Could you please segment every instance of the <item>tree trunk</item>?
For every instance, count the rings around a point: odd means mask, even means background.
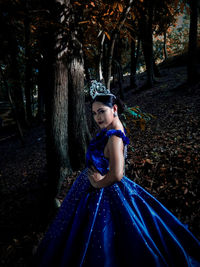
[[[136,40],[131,40],[131,73],[130,82],[131,88],[135,88],[137,87],[136,84],[136,80],[135,76],[136,72],[136,68],[135,53],[136,48],[135,41]]]
[[[153,69],[155,77],[161,77],[161,74],[159,68],[156,64],[155,60],[153,58]]]
[[[111,90],[110,89],[110,83],[111,79],[112,67],[113,56],[114,48],[117,37],[117,33],[114,33],[112,39],[111,45],[109,50],[108,59],[108,66],[107,70],[106,85],[107,89]]]
[[[20,123],[19,122],[17,113],[14,102],[13,102],[11,94],[10,89],[4,75],[4,73],[0,65],[0,71],[4,85],[7,91],[8,97],[12,110],[15,122],[16,122],[18,134],[19,134],[19,137],[21,141],[22,145],[24,145],[24,138]]]
[[[1,16],[0,19],[1,26],[6,34],[1,36],[1,42],[3,39],[1,50],[1,54],[2,58],[1,59],[4,64],[4,59],[7,66],[8,79],[5,78],[3,69],[0,66],[0,71],[4,85],[7,90],[8,98],[10,102],[12,109],[13,115],[16,122],[17,128],[22,144],[24,144],[24,141],[22,127],[26,127],[25,110],[24,111],[23,95],[21,83],[21,79],[19,67],[18,57],[19,51],[18,44],[15,31],[16,27],[13,23],[13,20],[8,20]],[[4,44],[4,38],[6,39]],[[9,80],[9,85],[7,80],[7,79]]]
[[[10,50],[10,70],[12,82],[11,87],[11,96],[15,107],[17,119],[21,127],[26,127],[27,123],[26,124],[23,96],[21,81],[19,66],[18,61],[18,52],[19,54],[18,46],[16,38],[14,31],[12,31],[9,36],[11,52]]]
[[[67,23],[66,26],[71,27],[70,33],[63,31],[59,28],[59,34],[56,35],[54,31],[50,32],[46,43],[46,47],[47,55],[45,56],[46,68],[46,92],[45,97],[46,101],[47,135],[47,159],[48,165],[49,193],[52,200],[59,194],[63,179],[71,173],[71,165],[76,169],[82,167],[85,162],[85,155],[89,132],[87,126],[85,112],[84,85],[84,65],[81,45],[77,38],[78,33],[75,21],[75,15],[73,11],[69,6],[69,1],[62,2],[58,1],[62,4],[59,9],[60,13],[56,15],[56,19],[61,23]],[[61,17],[61,13],[66,15]]]
[[[29,12],[28,0],[26,2],[26,11],[24,23],[25,29],[25,89],[26,107],[26,114],[27,122],[30,123],[32,119],[31,100],[31,81],[32,71],[31,58],[30,39],[30,23]]]
[[[138,62],[140,50],[140,44],[141,42],[139,38],[137,44],[136,57],[136,64]]]
[[[197,71],[197,21],[198,15],[197,4],[197,0],[191,0],[190,2],[189,0],[190,6],[190,26],[189,39],[188,58],[187,70],[188,80],[189,83],[194,84],[197,80],[198,76]]]
[[[153,85],[154,76],[153,67],[153,61],[151,49],[151,44],[146,42],[148,40],[143,40],[142,42],[143,52],[145,60],[146,65],[147,77],[147,86],[151,88]]]
[[[115,43],[117,36],[117,32],[121,32],[120,31],[125,22],[132,5],[133,1],[134,0],[129,0],[129,3],[128,3],[126,8],[123,13],[116,32],[116,30],[115,30],[112,37],[111,42],[111,44],[108,55],[108,65],[106,79],[106,85],[109,90],[110,88],[110,82],[112,70],[112,66],[113,54]]]
[[[102,63],[103,79],[105,86],[107,81],[108,67],[108,48],[110,44],[108,39],[106,37],[103,44],[103,52]]]
[[[87,86],[90,87],[91,79],[91,75],[89,69],[88,63],[87,62],[87,58],[84,52],[83,53],[84,67],[86,80]]]
[[[77,170],[85,166],[85,157],[90,137],[90,135],[87,123],[85,108],[84,82],[84,60],[82,47],[81,40],[82,32],[80,31],[80,27],[77,21],[77,17],[81,15],[81,11],[76,13],[72,14],[70,21],[74,26],[70,34],[71,38],[69,42],[69,53],[67,59],[69,63],[68,65],[69,89],[69,124],[68,128],[69,140],[69,148],[70,160],[73,170]]]
[[[136,80],[136,75],[137,63],[139,55],[140,44],[140,40],[138,38],[137,45],[137,50],[136,47],[135,42],[133,39],[131,42],[131,77],[130,82],[131,88],[135,88],[137,87]]]
[[[64,178],[71,173],[71,167],[69,159],[68,148],[68,78],[65,60],[61,57],[62,58],[57,57],[55,64],[55,69],[52,68],[53,72],[48,71],[48,78],[51,74],[54,79],[52,81],[52,86],[48,83],[46,86],[46,123],[47,149],[48,183],[48,193],[51,199],[55,198],[57,194],[59,194],[62,183]]]
[[[70,160],[73,170],[77,170],[85,166],[85,157],[89,140],[90,138],[85,111],[85,98],[83,89],[84,87],[84,74],[83,61],[75,57],[70,63],[69,70],[69,129],[69,146]]]
[[[118,68],[118,78],[119,88],[119,92],[121,100],[124,100],[125,99],[123,87],[123,83],[124,81],[123,76],[123,72],[121,64],[121,63],[120,61]]]
[[[147,38],[144,40],[142,40],[142,44],[144,57],[146,66],[147,78],[147,85],[148,87],[152,87],[153,85],[154,76],[153,67],[153,59],[152,50],[152,46],[151,41],[153,40],[148,40]]]
[[[105,33],[103,33],[102,39],[100,45],[100,52],[99,57],[98,72],[98,77],[99,81],[103,81],[103,76],[102,65],[103,53],[104,43],[105,37]]]
[[[124,100],[125,96],[124,95],[123,84],[124,80],[123,75],[123,71],[121,63],[122,61],[122,40],[118,35],[117,44],[115,47],[115,53],[114,51],[115,57],[114,63],[115,61],[115,67],[117,74],[117,79],[119,87],[119,95],[121,100]],[[114,78],[114,74],[113,72],[113,76]]]
[[[38,100],[37,98],[38,103],[37,120],[40,122],[42,122],[45,116],[45,107],[44,90],[46,85],[45,76],[44,65],[45,65],[43,61],[45,60],[41,60],[40,64],[38,68],[39,69],[38,74]]]
[[[141,18],[140,23],[140,27],[142,46],[143,52],[146,66],[147,76],[147,86],[152,88],[154,79],[153,62],[153,46],[152,29],[153,9],[153,3],[147,0],[146,0],[146,4],[147,12],[146,18]]]
[[[42,40],[44,54],[43,55],[44,71],[45,69],[44,80],[46,81],[45,88],[45,100],[46,122],[46,142],[47,164],[48,177],[47,194],[49,201],[49,205],[54,204],[52,202],[59,193],[64,178],[71,173],[71,168],[68,150],[68,76],[66,57],[69,48],[64,43],[66,37],[59,27],[57,32],[55,28],[48,27],[48,33],[42,36]],[[49,9],[49,21],[61,23],[61,17],[64,21],[65,17],[60,15],[63,11],[57,1],[45,2],[44,0],[44,8]],[[64,15],[68,17],[68,14]]]
[[[166,45],[167,33],[165,29],[164,33],[164,37],[163,48],[164,56],[164,60],[167,60],[168,57],[167,52]]]

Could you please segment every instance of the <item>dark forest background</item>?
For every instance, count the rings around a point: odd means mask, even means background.
[[[199,0],[166,0],[114,1],[100,0],[96,1],[50,0],[35,1],[27,0],[18,0],[12,1],[0,0],[0,7],[0,136],[0,179],[1,205],[0,209],[1,219],[1,266],[29,266],[32,255],[47,226],[54,216],[67,192],[80,171],[84,168],[87,145],[97,130],[91,118],[89,94],[89,87],[93,79],[101,81],[125,102],[127,106],[140,115],[134,117],[124,114],[123,118],[131,143],[129,147],[126,169],[126,175],[141,185],[158,199],[180,219],[199,238],[200,223],[199,168],[200,135],[199,131],[200,93],[200,49],[199,14],[200,4]]]

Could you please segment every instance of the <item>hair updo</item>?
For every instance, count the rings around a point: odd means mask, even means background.
[[[100,102],[105,105],[111,108],[116,104],[118,108],[118,114],[124,113],[123,112],[125,108],[125,106],[123,102],[118,98],[113,95],[99,95],[94,98],[96,99],[93,99],[92,104],[95,102]]]

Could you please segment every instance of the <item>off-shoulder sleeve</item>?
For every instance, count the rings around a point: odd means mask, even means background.
[[[130,143],[129,138],[125,135],[124,134],[121,130],[117,130],[111,129],[112,130],[108,130],[106,134],[107,137],[109,138],[114,135],[118,136],[118,137],[122,138],[122,139],[124,143],[124,145],[128,145]]]

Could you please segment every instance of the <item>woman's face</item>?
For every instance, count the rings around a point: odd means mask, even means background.
[[[114,118],[114,112],[116,108],[116,105],[112,108],[109,107],[100,102],[94,102],[92,105],[92,113],[95,121],[101,129],[106,128],[108,128],[112,123]]]

